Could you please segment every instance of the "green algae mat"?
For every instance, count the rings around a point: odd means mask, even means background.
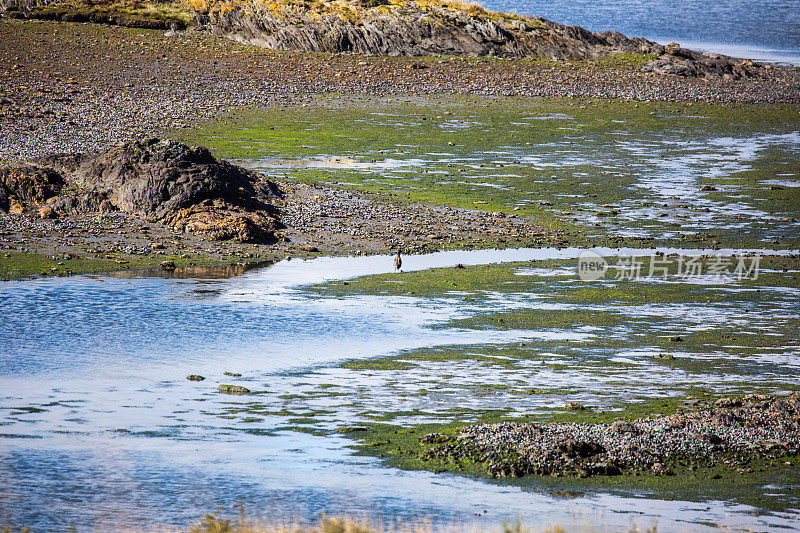
[[[209,146],[217,156],[232,159],[277,179],[314,182],[369,191],[383,195],[388,201],[432,203],[532,217],[544,226],[579,232],[587,244],[599,236],[612,235],[649,238],[659,242],[683,243],[702,240],[728,247],[797,248],[800,243],[800,112],[793,106],[714,105],[697,103],[645,102],[581,99],[488,98],[434,96],[423,98],[355,98],[344,100],[318,96],[302,106],[243,110],[192,130],[172,133],[184,142]]]

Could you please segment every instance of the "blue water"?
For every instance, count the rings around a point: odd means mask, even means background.
[[[431,326],[456,318],[538,302],[542,295],[534,293],[507,298],[489,293],[468,305],[461,298],[389,296],[320,297],[301,289],[303,285],[392,270],[389,256],[289,260],[231,279],[181,279],[90,276],[1,283],[0,296],[0,526],[31,526],[34,531],[137,529],[186,524],[220,508],[225,516],[235,516],[240,503],[252,519],[314,521],[321,513],[405,519],[424,517],[437,526],[456,524],[491,528],[518,517],[529,524],[601,524],[604,531],[621,531],[658,522],[659,531],[713,531],[703,524],[717,523],[733,529],[795,530],[798,512],[759,514],[756,509],[726,501],[642,500],[636,493],[587,493],[568,500],[535,487],[525,490],[458,476],[386,468],[378,459],[352,455],[347,438],[330,431],[342,424],[364,423],[364,413],[422,409],[433,417],[457,405],[486,409],[515,404],[530,410],[533,397],[472,394],[468,383],[524,380],[582,390],[595,406],[605,397],[625,397],[629,388],[669,396],[672,385],[681,388],[700,379],[722,390],[729,376],[722,370],[685,374],[649,363],[622,365],[618,375],[606,368],[603,376],[579,366],[554,373],[539,365],[523,375],[517,370],[495,369],[470,361],[392,372],[357,372],[338,367],[342,359],[375,357],[417,347],[548,342],[555,339],[579,351],[592,349],[591,337],[613,333],[602,329],[479,330]],[[405,258],[408,270],[499,261],[576,257],[581,250],[568,248],[488,251],[457,251]],[[686,331],[703,324],[743,320],[741,307],[733,297],[730,305],[692,310],[673,309],[669,319]],[[760,374],[783,384],[797,381],[794,347],[760,355],[768,364]],[[792,292],[776,292],[758,308],[746,307],[748,328],[762,329],[761,315],[773,323],[795,313],[775,314],[775,309],[791,309]],[[239,383],[258,393],[250,397],[217,394],[218,383]],[[420,395],[443,373],[450,374],[447,393]],[[319,435],[296,431],[295,417],[309,418]],[[635,310],[667,316],[669,306]],[[207,376],[203,383],[185,380],[191,372]],[[567,397],[544,399],[562,406]],[[337,395],[319,395],[333,385]],[[241,377],[224,376],[223,371],[241,372]],[[646,327],[636,314],[637,332]]]
[[[800,0],[737,0],[656,2],[645,0],[608,0],[601,2],[586,0],[480,0],[488,9],[540,16],[566,25],[578,25],[593,31],[615,30],[629,36],[639,36],[664,44],[671,41],[676,41],[689,48],[760,60],[800,65]]]

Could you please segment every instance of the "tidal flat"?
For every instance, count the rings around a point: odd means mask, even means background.
[[[0,358],[5,391],[0,397],[0,430],[5,448],[0,470],[0,522],[55,530],[64,524],[145,528],[154,522],[180,527],[210,511],[242,504],[255,519],[286,517],[314,521],[322,513],[407,519],[426,515],[435,526],[493,527],[502,521],[549,519],[564,524],[600,523],[612,531],[653,524],[664,530],[728,528],[791,530],[798,524],[798,455],[752,457],[748,465],[675,463],[670,476],[644,472],[613,476],[537,475],[493,477],[483,462],[421,457],[434,446],[419,438],[480,423],[599,424],[688,413],[748,394],[782,397],[798,390],[798,204],[800,120],[796,107],[572,99],[556,100],[429,95],[410,98],[313,98],[304,105],[249,108],[173,136],[292,185],[318,191],[364,195],[410,220],[388,223],[383,231],[431,253],[403,254],[403,272],[393,272],[388,237],[362,256],[346,241],[326,256],[327,248],[251,270],[130,273],[3,282],[0,299],[7,312],[0,334],[10,347]],[[580,279],[579,258],[588,249],[604,258],[610,269],[596,280]],[[310,221],[304,240],[356,215],[326,212]],[[470,215],[417,222],[422,204]],[[47,255],[30,259],[30,271],[69,266],[69,261]],[[200,264],[204,255],[176,245],[168,257]],[[491,231],[520,218],[531,222],[505,233]],[[263,259],[268,247],[249,245],[247,259]],[[642,263],[636,277],[621,259],[631,255]],[[59,513],[42,513],[38,507],[45,499]],[[371,226],[350,225],[343,232],[369,232]],[[687,257],[697,268],[686,274]]]
[[[399,202],[436,204],[530,218],[543,227],[563,231],[572,244],[596,246],[634,242],[677,248],[668,253],[640,250],[644,280],[611,275],[591,283],[578,279],[576,258],[447,267],[334,281],[305,289],[323,299],[396,298],[451,309],[446,319],[427,326],[434,331],[487,331],[507,334],[506,342],[428,346],[368,359],[360,358],[342,363],[338,375],[361,374],[372,384],[358,389],[363,399],[347,404],[346,387],[329,383],[321,390],[284,398],[292,402],[329,397],[342,403],[355,416],[338,430],[359,441],[358,450],[398,467],[489,478],[485,465],[444,459],[420,460],[431,446],[419,442],[427,433],[449,433],[468,424],[508,421],[523,423],[609,423],[617,419],[668,415],[709,405],[724,395],[784,394],[797,390],[797,314],[791,310],[798,294],[798,185],[799,116],[796,108],[690,103],[451,97],[431,96],[344,104],[320,97],[297,113],[290,109],[246,110],[206,126],[183,139],[209,144],[214,150],[273,177],[365,191]],[[797,463],[793,457],[755,458],[745,471],[731,465],[677,466],[677,476],[637,475],[554,478],[546,476],[494,479],[492,483],[577,490],[621,491],[656,498],[729,501],[782,515],[797,507]],[[757,279],[737,279],[724,275],[680,276],[679,256],[701,245],[701,269],[724,260],[730,271],[749,254],[763,254]],[[662,275],[645,275],[653,260],[667,266]],[[570,403],[591,406],[576,413],[563,407]],[[299,426],[319,431],[308,417]]]
[[[418,440],[429,433],[447,432],[465,424],[505,421],[532,423],[610,423],[616,419],[661,416],[709,403],[726,394],[779,393],[797,390],[797,368],[791,361],[795,349],[798,314],[776,310],[794,299],[799,291],[797,257],[767,257],[759,280],[682,280],[675,270],[664,278],[635,281],[613,278],[586,282],[576,278],[576,262],[550,260],[450,268],[374,276],[323,285],[312,289],[327,297],[363,294],[379,294],[434,299],[440,302],[456,302],[467,318],[454,313],[451,319],[432,328],[463,328],[528,333],[526,341],[490,346],[454,346],[413,350],[374,360],[345,362],[344,368],[373,375],[385,384],[402,390],[396,408],[363,413],[370,422],[360,431],[344,430],[364,443],[361,452],[385,455],[394,465],[487,475],[481,465],[444,461],[419,461],[420,451],[430,448]],[[678,497],[680,487],[691,480],[694,496],[713,493],[751,479],[731,467],[717,488],[701,487],[698,477],[721,476],[719,467],[693,470],[682,477],[641,480],[599,476],[574,482],[582,486],[647,486],[652,482]],[[795,464],[777,459],[771,463],[794,480]],[[757,483],[738,496],[752,503],[762,497]],[[782,493],[769,501],[771,505],[796,505]],[[402,376],[418,376],[421,383],[415,391]],[[576,412],[564,408],[573,401],[586,408]],[[510,483],[531,483],[530,479],[511,480]],[[481,312],[469,311],[480,305]]]
[[[341,531],[346,525],[320,516],[364,517],[366,523],[424,524],[423,530],[525,531],[557,524],[567,530],[638,531],[797,531],[800,505],[796,425],[777,435],[756,435],[760,456],[715,448],[752,430],[704,428],[688,440],[720,456],[679,457],[606,476],[583,464],[549,473],[531,472],[507,449],[497,458],[452,453],[459,436],[486,433],[471,426],[502,423],[501,438],[533,423],[544,431],[621,431],[624,437],[714,410],[714,417],[753,424],[798,389],[798,225],[800,68],[758,66],[756,76],[681,77],[639,71],[655,57],[641,52],[593,60],[357,56],[268,50],[221,38],[199,28],[179,30],[194,17],[187,4],[143,2],[112,5],[130,19],[155,6],[156,29],[38,20],[0,19],[0,159],[3,164],[66,152],[83,154],[154,136],[210,146],[214,156],[235,160],[281,183],[283,228],[272,243],[215,242],[124,211],[40,214],[40,199],[0,217],[0,529],[44,531],[167,531],[224,527],[240,517]],[[104,2],[37,9],[42,16],[110,17]],[[581,280],[580,255],[598,254],[610,267],[598,279]],[[594,453],[596,443],[564,443],[568,453]],[[403,272],[393,272],[390,254],[403,249]]]
[[[455,521],[488,525],[542,513],[568,524],[577,514],[623,530],[625,524],[658,522],[662,528],[729,526],[790,528],[796,518],[796,457],[753,458],[746,473],[727,465],[675,468],[676,476],[552,477],[490,478],[482,465],[417,459],[428,447],[418,437],[471,424],[505,421],[544,423],[607,423],[619,418],[661,417],[714,404],[720,398],[754,393],[781,395],[797,389],[796,346],[797,256],[764,256],[762,280],[706,279],[687,283],[674,270],[661,280],[579,280],[573,259],[555,259],[569,250],[512,250],[407,255],[407,272],[391,274],[386,255],[284,261],[228,279],[172,279],[96,276],[5,282],[3,304],[10,311],[2,330],[12,349],[3,359],[8,390],[2,400],[7,510],[53,529],[60,521],[40,514],[12,496],[38,485],[43,496],[54,482],[63,486],[55,503],[71,520],[108,524],[109,517],[80,503],[84,490],[98,491],[106,505],[129,512],[126,523],[142,525],[155,510],[166,512],[174,524],[184,523],[223,503],[244,504],[255,519],[276,511],[312,517],[321,512],[342,514],[355,507],[409,519],[421,508],[439,525]],[[133,490],[146,500],[126,504],[113,495]],[[244,387],[249,394],[220,394],[220,385]],[[525,253],[536,254],[535,261],[502,262]],[[182,499],[166,501],[160,494],[184,493]],[[287,505],[300,493],[304,506]],[[585,410],[566,409],[570,402],[579,402]]]
[[[531,218],[543,227],[572,233],[571,241],[599,246],[610,237],[636,238],[684,246],[697,241],[711,246],[796,249],[799,243],[800,173],[796,155],[800,149],[800,117],[795,106],[717,105],[693,102],[637,102],[595,99],[488,98],[443,96],[337,99],[322,96],[303,106],[245,110],[177,136],[183,141],[210,146],[218,156],[234,159],[275,179],[309,182],[379,193],[391,201],[429,203]]]

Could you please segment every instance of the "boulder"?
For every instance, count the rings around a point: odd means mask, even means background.
[[[117,209],[139,215],[149,220],[161,222],[178,231],[192,232],[213,240],[235,240],[243,242],[267,242],[274,239],[274,232],[281,227],[273,202],[281,198],[277,186],[255,173],[213,157],[206,147],[189,147],[176,141],[149,140],[125,143],[97,155],[82,157],[73,168],[67,169],[75,185],[101,193]]]
[[[6,212],[21,213],[27,210],[38,211],[39,207],[48,200],[58,195],[65,186],[65,180],[59,173],[52,169],[32,164],[22,164],[0,166],[0,210]]]
[[[450,442],[457,440],[454,436],[440,433],[431,433],[423,436],[419,439],[421,443],[428,444],[436,444]]]
[[[748,78],[758,75],[762,68],[747,60],[738,59],[718,54],[707,54],[673,46],[676,43],[671,43],[665,47],[663,54],[653,61],[642,67],[641,71],[665,75],[676,75],[684,77],[713,77],[731,79]]]
[[[49,156],[25,165],[0,167],[0,209],[5,211],[22,210],[38,211],[40,216],[50,218],[62,213],[110,212],[118,210],[139,216],[147,220],[162,223],[179,232],[190,232],[212,240],[232,240],[251,243],[267,243],[275,241],[275,231],[283,227],[279,220],[278,206],[282,203],[282,194],[276,185],[253,172],[216,158],[205,147],[190,147],[173,140],[150,139],[120,144],[99,153]]]

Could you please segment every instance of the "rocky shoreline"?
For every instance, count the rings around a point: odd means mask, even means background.
[[[477,5],[457,2],[372,0],[347,4],[321,3],[313,7],[280,1],[266,4],[257,0],[246,0],[237,2],[206,2],[198,15],[200,22],[209,25],[215,34],[239,41],[276,50],[399,56],[485,56],[556,61],[583,60],[634,54],[648,54],[647,64],[642,67],[643,72],[691,77],[747,78],[761,75],[765,68],[750,61],[717,54],[706,54],[681,48],[676,42],[665,46],[639,37],[629,38],[615,31],[593,32],[577,26],[567,26],[539,17],[490,12]]]
[[[635,68],[589,63],[540,63],[506,59],[379,57],[274,51],[236,43],[195,29],[171,32],[82,23],[0,20],[0,158],[14,163],[55,154],[101,151],[120,143],[178,130],[247,106],[269,106],[295,113],[316,94],[385,99],[437,95],[508,95],[558,97],[590,97],[718,102],[800,103],[800,70],[779,68],[765,70],[762,76],[744,79],[702,79],[644,73]],[[99,257],[124,263],[154,253],[178,257],[194,255],[222,261],[273,259],[290,255],[321,253],[382,253],[399,246],[411,252],[461,247],[566,245],[571,236],[537,227],[529,219],[489,217],[483,212],[408,204],[339,189],[286,183],[277,185],[286,193],[282,222],[286,227],[272,245],[254,245],[232,240],[211,242],[190,233],[180,233],[127,212],[99,213],[83,216],[64,214],[55,219],[41,219],[38,213],[0,215],[3,252]],[[445,229],[451,223],[475,228],[454,240]]]
[[[689,77],[749,78],[762,76],[767,68],[749,60],[685,49],[675,42],[664,45],[638,37],[628,37],[614,31],[593,32],[578,26],[568,26],[540,17],[489,11],[477,4],[440,0],[362,0],[347,2],[298,2],[282,0],[267,3],[256,0],[170,2],[140,2],[133,5],[113,0],[82,2],[3,0],[0,4],[0,15],[20,19],[36,19],[118,25],[128,27],[169,30],[172,34],[189,26],[237,41],[277,50],[387,56],[423,56],[498,57],[559,62],[639,55],[643,61],[642,72]]]
[[[573,423],[539,424],[503,423],[468,426],[456,430],[455,435],[432,433],[420,438],[422,444],[435,444],[418,455],[424,462],[433,459],[452,461],[468,460],[484,465],[488,474],[493,477],[517,477],[529,475],[569,476],[578,477],[653,474],[658,475],[673,475],[676,468],[697,469],[723,464],[744,474],[753,458],[775,458],[800,455],[800,392],[783,397],[750,394],[742,397],[725,397],[702,409],[660,417],[632,420],[620,419],[610,424],[577,424]]]

